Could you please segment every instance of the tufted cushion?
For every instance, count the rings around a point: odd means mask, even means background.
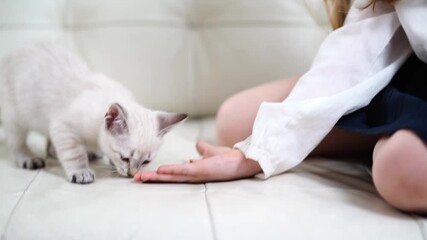
[[[195,116],[214,114],[221,102],[235,92],[260,83],[301,73],[307,69],[321,41],[329,30],[322,1],[244,0],[218,0],[214,1],[192,0],[125,0],[121,1],[103,0],[68,1],[63,0],[2,0],[0,4],[0,57],[13,48],[36,39],[48,39],[58,41],[72,49],[85,59],[92,68],[124,83],[134,92],[141,103],[152,108],[180,112],[186,112]]]
[[[113,174],[109,166],[101,162],[94,162],[90,164],[97,176],[95,183],[83,186],[69,183],[59,162],[49,159],[45,169],[30,171],[16,168],[6,142],[4,130],[0,125],[0,239],[187,239],[219,239],[223,240],[248,239],[365,239],[427,239],[427,218],[398,211],[386,204],[376,191],[368,169],[363,165],[348,160],[313,159],[288,172],[263,181],[255,179],[203,184],[139,184]],[[236,91],[259,83],[300,73],[307,69],[321,41],[329,30],[322,1],[317,0],[62,0],[0,0],[0,57],[15,47],[39,39],[49,39],[59,41],[78,53],[97,71],[105,73],[129,86],[142,103],[153,108],[190,113],[194,116],[212,115],[223,100]],[[197,139],[215,141],[214,117],[191,118],[166,136],[165,143],[156,159],[146,167],[155,170],[159,165],[185,162],[189,159],[198,157],[193,145]],[[28,140],[29,145],[38,156],[45,156],[45,138],[33,134]]]

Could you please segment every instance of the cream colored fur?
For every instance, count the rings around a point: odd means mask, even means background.
[[[69,181],[77,183],[89,183],[94,181],[95,177],[94,172],[89,168],[87,152],[100,150],[106,159],[112,163],[120,174],[124,176],[132,176],[155,157],[157,152],[161,145],[163,136],[179,122],[186,118],[186,114],[176,114],[150,110],[138,104],[130,91],[120,84],[101,74],[94,73],[76,56],[64,48],[50,43],[41,43],[21,48],[15,51],[3,60],[0,70],[0,101],[2,121],[7,133],[9,145],[19,167],[33,169],[44,167],[44,160],[35,156],[29,149],[26,143],[27,134],[31,131],[36,131],[47,136],[55,147],[55,152],[65,171]]]

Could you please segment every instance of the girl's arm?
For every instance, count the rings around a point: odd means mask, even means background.
[[[258,112],[255,122],[252,135],[246,140],[235,145],[248,158],[258,161],[264,172],[258,176],[265,178],[285,171],[299,164],[311,152],[333,127],[342,116],[367,105],[376,94],[389,83],[393,76],[412,51],[393,6],[378,1],[374,9],[370,8],[363,9],[367,1],[362,0],[356,0],[347,17],[345,25],[341,28],[331,33],[324,41],[310,69],[299,81],[287,99],[280,103],[263,103]]]
[[[362,9],[368,3],[364,0],[356,0],[347,17],[345,25],[328,36],[322,45],[310,69],[299,81],[288,98],[280,103],[263,103],[259,110],[254,126],[252,136],[237,144],[235,149],[211,146],[204,143],[198,143],[197,149],[204,159],[180,165],[163,166],[153,172],[138,173],[135,177],[135,181],[188,182],[200,182],[229,180],[249,177],[261,172],[260,177],[266,178],[285,171],[299,164],[327,134],[342,116],[367,105],[376,94],[389,83],[395,73],[414,49],[419,58],[427,62],[427,33],[424,26],[427,21],[427,0],[399,0],[394,7],[378,1],[374,11],[370,8]]]

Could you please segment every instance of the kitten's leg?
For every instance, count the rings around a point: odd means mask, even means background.
[[[27,130],[13,124],[5,124],[5,128],[7,132],[8,140],[8,144],[11,150],[17,164],[20,168],[31,169],[39,169],[45,167],[45,163],[43,159],[38,157],[33,154],[26,144],[26,140],[28,132]]]
[[[67,177],[69,181],[74,183],[85,184],[93,182],[95,179],[95,175],[93,171],[89,168],[88,158],[86,150],[83,145],[81,139],[74,132],[71,127],[67,126],[64,124],[57,122],[51,123],[50,132],[50,138],[52,142],[55,147],[58,158],[64,169],[66,173]]]
[[[89,161],[94,161],[100,158],[100,155],[99,155],[95,152],[90,151],[88,152],[87,153]]]
[[[47,158],[52,158],[57,159],[57,156],[55,148],[51,140],[49,139],[48,138],[47,143],[46,152]]]
[[[58,159],[55,148],[50,139],[48,139],[47,144],[46,150],[47,156],[48,157],[56,159]],[[98,153],[88,151],[90,152],[87,152],[88,157],[89,161],[93,161],[101,157],[97,154]]]

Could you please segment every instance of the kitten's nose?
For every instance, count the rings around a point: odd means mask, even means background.
[[[129,168],[127,173],[129,177],[130,176],[133,177],[138,171],[138,169],[133,168]]]

